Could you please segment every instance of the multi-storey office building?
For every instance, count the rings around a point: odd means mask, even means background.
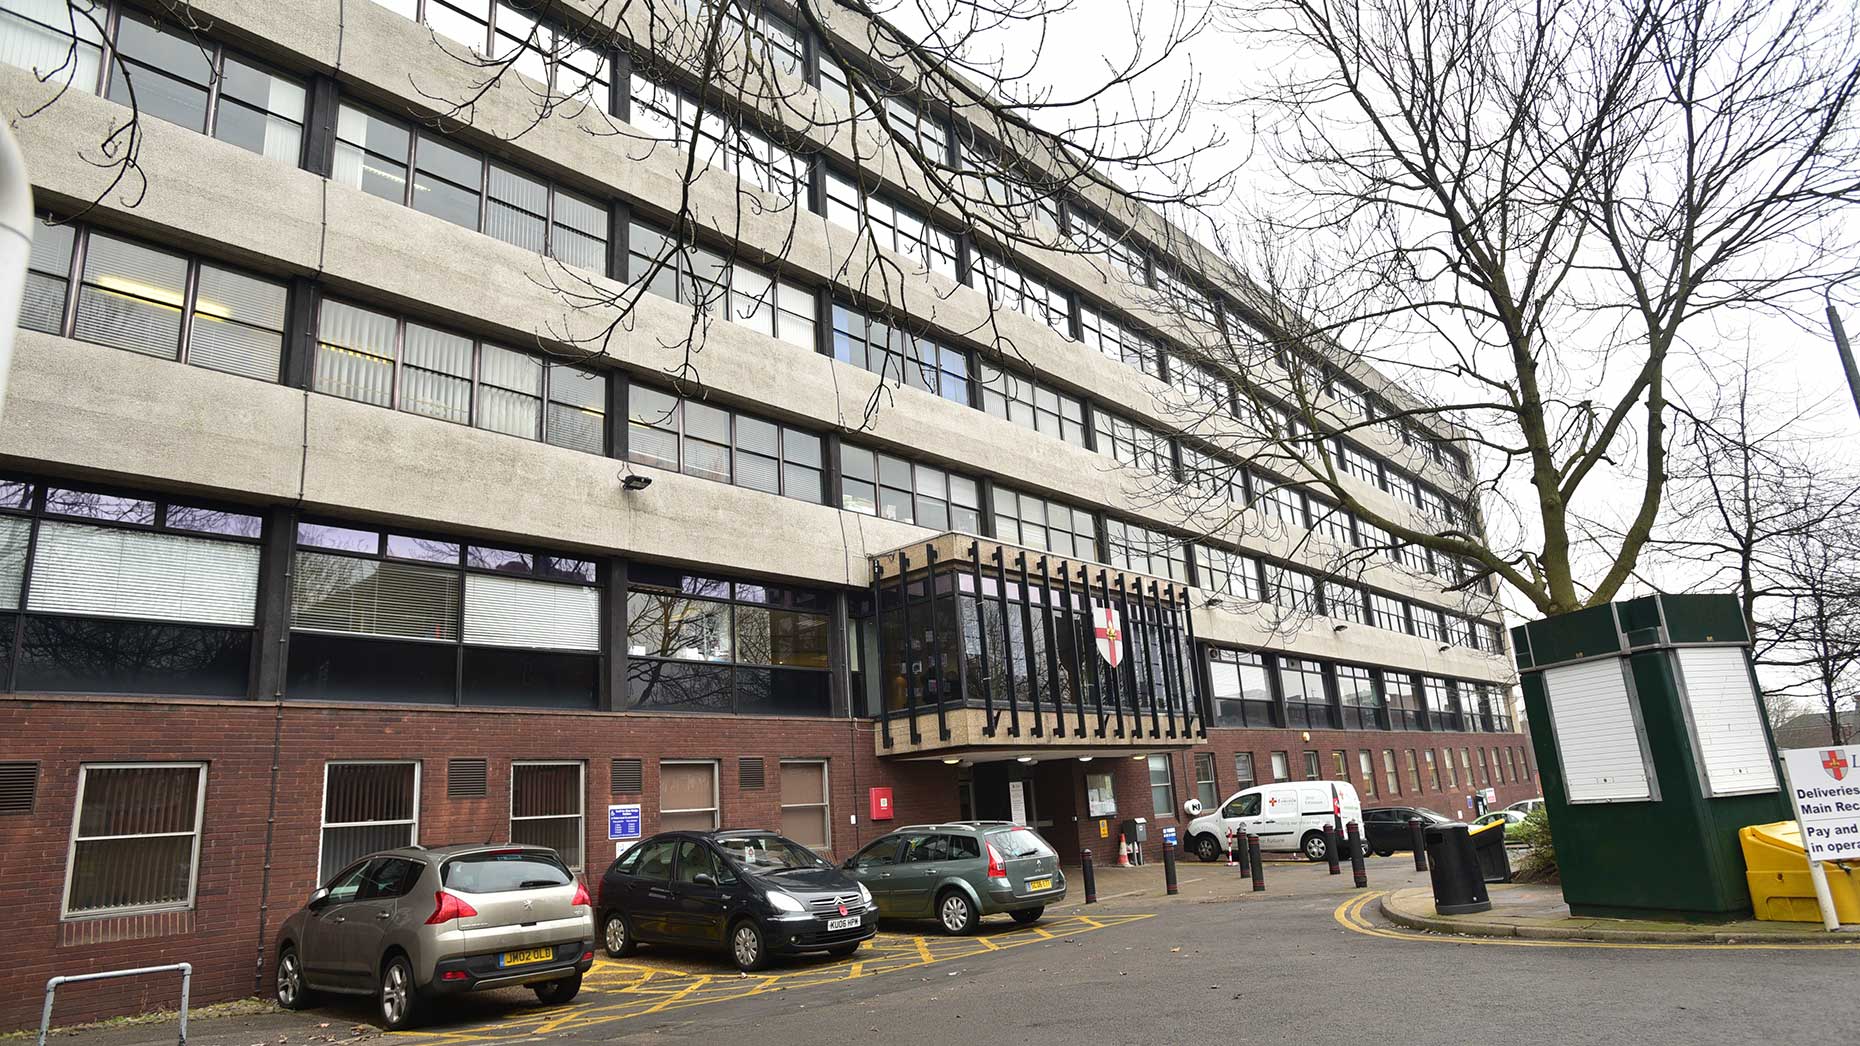
[[[662,264],[687,156],[553,118],[527,127],[534,101],[489,91],[468,125],[443,134],[427,123],[436,87],[472,82],[455,45],[491,48],[525,22],[509,5],[429,0],[268,4],[195,0],[196,32],[180,37],[129,0],[95,4],[98,32],[53,1],[0,0],[0,97],[29,112],[53,89],[33,75],[73,62],[72,89],[20,129],[40,205],[67,221],[39,229],[0,442],[0,899],[23,948],[0,981],[0,1024],[25,1024],[47,975],[182,959],[197,964],[196,999],[247,994],[268,983],[271,929],[345,860],[387,844],[501,837],[552,844],[595,880],[611,854],[606,807],[639,803],[644,828],[770,825],[841,857],[899,822],[1011,816],[1035,824],[1067,857],[1112,847],[1122,819],[1179,824],[1183,802],[1273,780],[1348,779],[1367,797],[1463,810],[1472,791],[1534,795],[1535,778],[1503,695],[1508,666],[1497,620],[1441,590],[1458,568],[1407,548],[1347,580],[1325,577],[1313,549],[1377,544],[1373,530],[1273,475],[1229,471],[1233,498],[1283,523],[1279,538],[1199,539],[1130,488],[1129,473],[1192,473],[1205,455],[1162,405],[1175,391],[1234,396],[1175,356],[1146,286],[1204,298],[1199,323],[1241,322],[1164,251],[1157,219],[1118,229],[1092,200],[1050,202],[1029,215],[1098,255],[984,244],[946,228],[905,176],[852,163],[859,127],[800,149],[773,128],[759,147],[726,146],[689,192],[717,220],[697,251]],[[1447,434],[1401,424],[1352,431],[1336,452],[1363,499],[1423,518],[1466,517],[1467,463]],[[656,63],[650,80],[619,34],[596,53],[518,66],[648,136],[690,129],[695,75]],[[601,320],[562,305],[564,274],[606,291],[646,286],[606,353],[590,358],[560,333]],[[796,88],[846,113],[844,75],[773,11],[766,24]],[[851,228],[868,231],[928,309],[901,311],[847,274],[871,249]],[[129,81],[138,88],[141,175],[121,186],[97,149],[123,121]],[[1331,375],[1338,409],[1373,416],[1403,395],[1360,367]],[[954,120],[901,107],[923,141],[986,173],[989,161]],[[694,296],[723,302],[701,333],[701,387],[669,381],[690,348]],[[71,1016],[139,1006],[155,989],[127,986],[74,995]],[[1117,610],[1117,668],[1098,652],[1096,611]],[[1262,623],[1256,603],[1299,610],[1297,634]]]

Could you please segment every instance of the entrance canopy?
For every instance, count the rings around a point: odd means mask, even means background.
[[[879,636],[880,754],[902,756],[963,750],[1040,749],[1046,755],[1191,746],[1205,737],[1205,697],[1195,667],[1187,588],[1179,583],[953,532],[871,558],[873,595]]]

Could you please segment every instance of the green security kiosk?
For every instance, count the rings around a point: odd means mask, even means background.
[[[1792,817],[1748,654],[1749,640],[1737,599],[1718,595],[1658,595],[1598,606],[1515,627],[1511,634],[1566,902],[1574,915],[1713,921],[1746,916],[1751,909],[1737,829]]]

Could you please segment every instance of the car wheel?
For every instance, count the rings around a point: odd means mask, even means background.
[[[533,990],[540,1002],[546,1005],[561,1005],[570,1002],[579,992],[582,979],[580,972],[576,972],[571,976],[534,985]]]
[[[1326,861],[1328,850],[1325,838],[1322,833],[1313,831],[1307,834],[1303,839],[1301,845],[1302,851],[1309,861]]]
[[[311,1004],[312,996],[304,981],[301,963],[293,946],[286,946],[279,954],[276,975],[276,996],[280,1007],[289,1010],[299,1010],[307,1008]]]
[[[1376,856],[1386,858],[1392,856],[1394,850],[1378,850],[1374,851]]]
[[[1011,916],[1016,923],[1022,925],[1030,925],[1036,922],[1043,916],[1044,906],[1012,911]]]
[[[732,930],[730,939],[732,956],[740,971],[753,972],[764,968],[769,961],[762,931],[753,920],[745,919],[736,924]]]
[[[960,890],[951,889],[939,898],[937,909],[940,924],[946,933],[953,936],[962,936],[973,932],[978,920],[974,906]]]
[[[621,958],[632,954],[636,949],[636,943],[626,916],[621,911],[612,911],[606,915],[603,925],[603,943],[606,953],[612,958]]]
[[[860,943],[856,942],[855,943],[836,946],[827,949],[827,954],[831,957],[836,959],[848,957],[854,954],[858,949]]]
[[[419,999],[411,965],[404,955],[395,955],[385,964],[381,976],[378,995],[378,1006],[384,1027],[392,1032],[413,1026],[416,1021]]]
[[[1191,845],[1193,854],[1202,861],[1211,863],[1219,860],[1224,852],[1219,840],[1209,834],[1204,833],[1196,836]]]

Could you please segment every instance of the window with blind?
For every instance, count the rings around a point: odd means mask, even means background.
[[[188,909],[194,904],[205,793],[206,763],[149,763],[145,764],[84,764],[79,771],[74,827],[66,867],[66,877],[61,914],[65,919],[128,913]]]
[[[578,872],[583,868],[584,836],[584,767],[581,762],[516,762],[512,764],[509,835],[512,843],[546,847],[555,851],[570,869]]]
[[[420,764],[412,761],[394,762],[326,762],[317,883],[326,884],[347,866],[373,852],[416,845],[418,838]]]
[[[997,485],[992,488],[994,516],[994,536],[1006,542],[1081,560],[1098,560],[1095,518],[1088,510]]]
[[[828,850],[831,846],[828,794],[827,762],[818,760],[784,760],[780,762],[781,785],[781,834],[814,850]]]
[[[841,444],[842,507],[848,510],[920,526],[941,532],[953,530],[977,534],[981,529],[979,484],[972,478],[874,450]]]
[[[598,371],[531,355],[392,315],[326,298],[320,307],[314,389],[323,393],[596,454],[605,452],[607,377]]]
[[[1234,760],[1236,776],[1236,790],[1243,790],[1254,786],[1257,782],[1255,775],[1253,754],[1249,752],[1240,752],[1234,754]]]
[[[299,526],[293,569],[287,691],[298,698],[550,707],[594,707],[600,648],[600,597],[592,561],[337,524],[306,522]]]
[[[825,715],[829,707],[828,637],[831,599],[825,592],[700,576],[636,563],[628,569],[628,706],[642,710],[777,715]]]
[[[0,683],[25,691],[242,696],[246,693],[255,621],[261,521],[256,515],[200,505],[16,480],[0,480],[0,673]]]
[[[661,761],[659,768],[660,787],[659,830],[713,831],[721,827],[718,800],[718,769],[715,761]]]
[[[824,501],[824,440],[820,435],[633,383],[628,386],[627,459],[637,463],[678,470],[690,475],[816,503]]]

